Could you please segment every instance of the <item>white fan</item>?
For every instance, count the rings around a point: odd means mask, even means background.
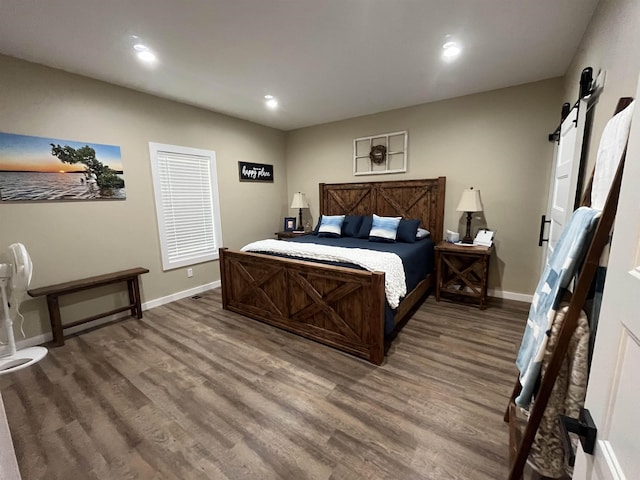
[[[32,275],[32,263],[24,244],[14,243],[8,247],[8,261],[0,261],[0,289],[2,304],[2,317],[0,327],[4,329],[6,334],[6,345],[0,345],[0,375],[12,372],[32,365],[46,356],[48,350],[43,347],[30,347],[17,351],[15,341],[13,327],[13,320],[16,315],[22,317],[19,307],[26,294]]]

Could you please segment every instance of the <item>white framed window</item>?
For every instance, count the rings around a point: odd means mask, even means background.
[[[222,245],[222,236],[215,151],[154,143],[150,142],[149,146],[154,188],[157,219],[162,255],[163,271],[218,259],[218,250]]]

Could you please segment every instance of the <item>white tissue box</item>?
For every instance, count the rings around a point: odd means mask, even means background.
[[[460,241],[460,234],[457,232],[452,232],[454,231],[447,230],[445,238],[447,242],[452,243],[456,243]]]

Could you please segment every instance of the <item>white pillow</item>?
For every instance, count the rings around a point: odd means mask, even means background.
[[[394,242],[396,238],[398,228],[402,217],[383,217],[373,214],[372,226],[370,231],[369,238],[371,240]]]
[[[427,237],[430,236],[430,231],[427,230],[422,228],[418,228],[416,235],[416,239],[419,240]]]
[[[345,215],[336,215],[332,216],[324,215],[323,214],[320,226],[318,230],[319,236],[333,236],[338,237],[341,235],[341,231],[342,225],[344,221]]]

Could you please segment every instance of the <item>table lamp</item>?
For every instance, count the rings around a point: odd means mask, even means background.
[[[471,235],[471,221],[473,212],[478,212],[483,210],[479,190],[474,190],[472,186],[470,189],[466,189],[464,190],[456,210],[462,212],[466,212],[467,216],[466,233],[461,242],[467,244],[473,244],[473,239]]]
[[[298,224],[296,230],[300,231],[304,230],[302,219],[302,208],[308,208],[308,204],[304,193],[298,192],[294,194],[292,202],[290,208],[294,209],[295,208],[299,208],[299,217]]]

